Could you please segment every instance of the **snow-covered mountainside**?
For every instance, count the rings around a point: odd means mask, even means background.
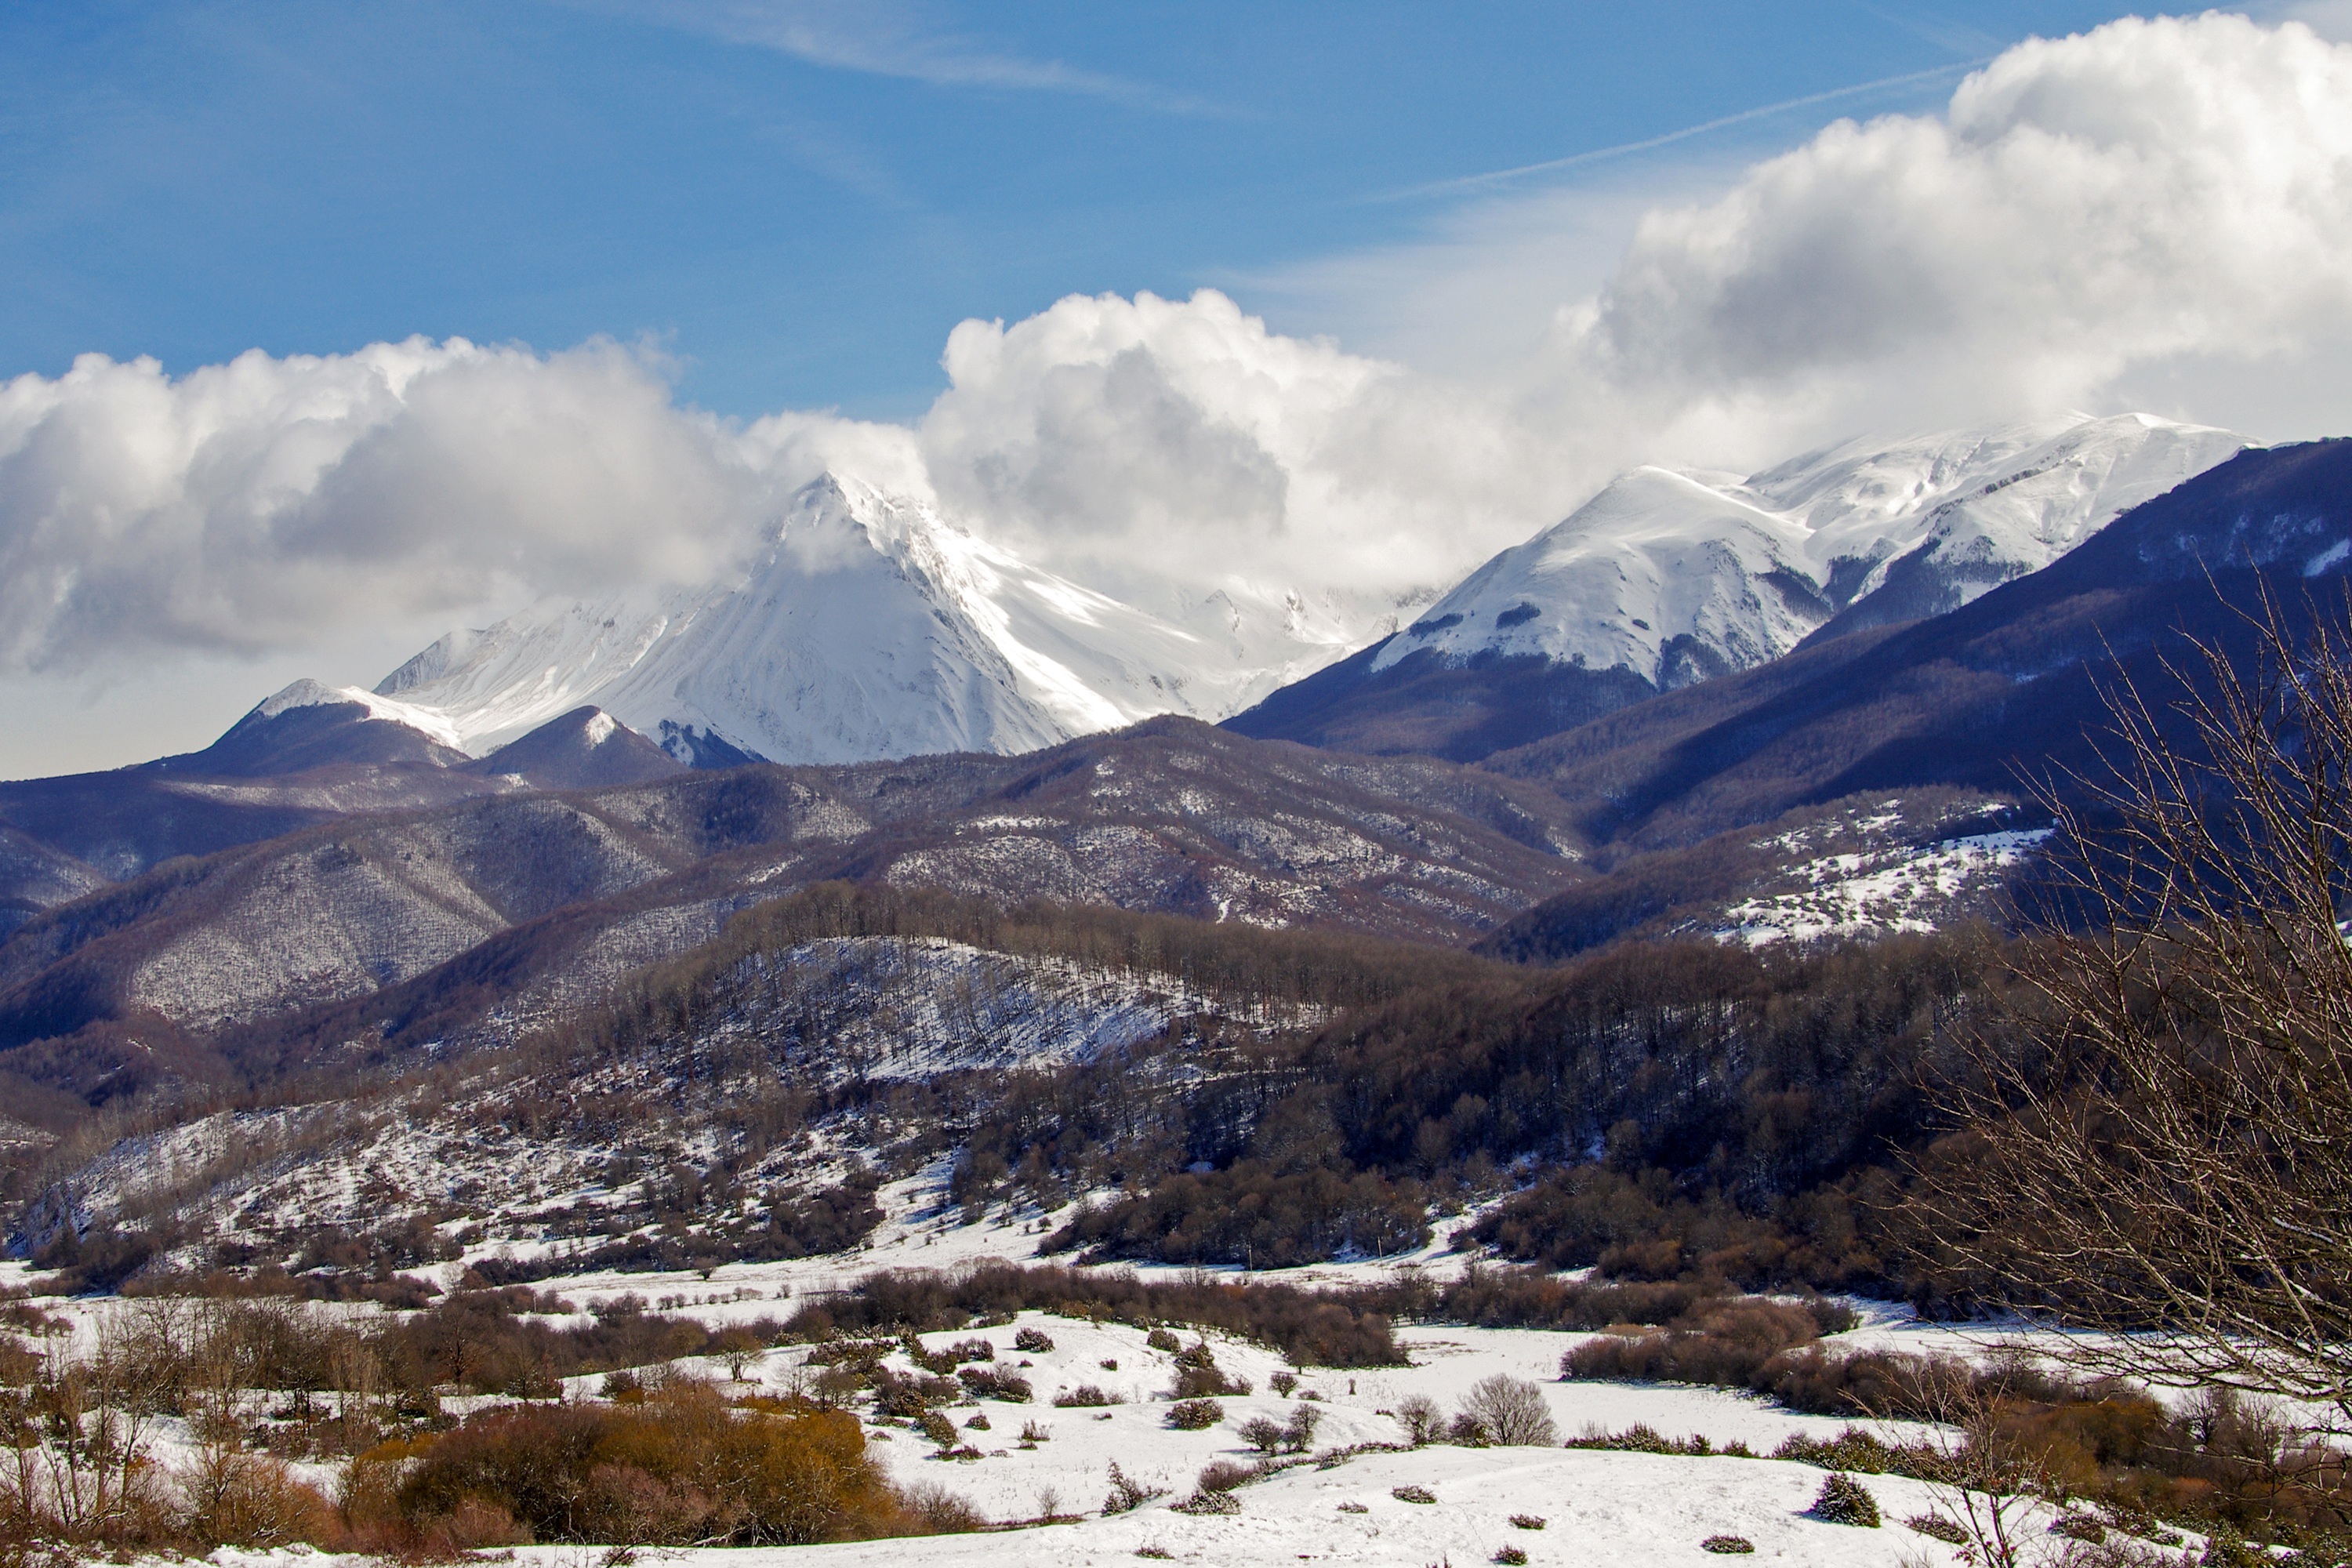
[[[830,476],[799,492],[767,550],[734,579],[705,589],[626,595],[600,603],[547,602],[485,630],[451,633],[381,683],[377,695],[438,717],[478,756],[580,706],[593,704],[688,761],[835,763],[953,752],[1021,752],[1163,712],[1217,718],[1345,650],[1339,632],[1297,608],[1276,649],[1243,634],[1251,620],[1235,605],[1202,603],[1181,626],[1036,568],[916,503]]]
[[[648,587],[599,602],[548,600],[486,629],[449,633],[368,692],[302,683],[270,700],[279,708],[360,703],[368,720],[405,724],[431,742],[481,757],[563,715],[593,706],[688,763],[841,763],[955,752],[1020,752],[1168,712],[1217,721],[1339,660],[1349,647],[1392,630],[1400,605],[1223,590],[1202,596],[1172,584],[1140,605],[1057,577],[919,502],[830,474],[798,491],[764,550],[724,581],[683,590]],[[1842,445],[1748,477],[1646,468],[1625,474],[1561,523],[1496,557],[1371,654],[1362,673],[1513,658],[1638,682],[1599,706],[1764,663],[1815,633],[1939,613],[2053,559],[2120,512],[2222,459],[2245,443],[2231,433],[2129,416]]]
[[[1370,662],[1375,675],[1425,651],[1450,664],[1527,656],[1597,671],[1621,668],[1665,690],[1772,659],[1833,621],[1843,630],[1949,611],[2008,580],[2043,567],[2118,515],[2222,461],[2249,443],[2230,432],[2130,415],[1840,445],[1747,477],[1641,467],[1621,477],[1566,520],[1490,561],[1381,648]]]

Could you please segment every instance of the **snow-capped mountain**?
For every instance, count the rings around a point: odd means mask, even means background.
[[[798,492],[768,548],[736,578],[709,588],[541,605],[488,628],[444,637],[379,685],[376,696],[437,717],[478,756],[579,706],[593,704],[686,760],[831,763],[949,752],[1020,752],[1162,712],[1216,718],[1347,650],[1342,632],[1299,614],[1270,650],[1234,605],[1206,600],[1182,626],[1044,571],[945,521],[927,506],[830,476]]]
[[[2250,443],[2231,432],[2132,415],[2099,419],[2072,418],[1888,441],[1853,440],[1747,477],[1645,467],[1623,474],[1567,519],[1490,561],[1380,649],[1370,664],[1375,676],[1424,653],[1448,664],[1527,656],[1595,671],[1625,669],[1662,690],[1770,660],[1835,620],[1841,630],[1946,612],[2011,579],[2046,565],[2118,515],[2222,461]]]

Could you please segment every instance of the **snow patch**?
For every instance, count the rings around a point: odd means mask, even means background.
[[[254,715],[266,721],[299,709],[325,706],[355,705],[365,710],[368,720],[397,723],[420,731],[437,743],[454,750],[464,750],[458,727],[446,715],[433,708],[393,700],[359,687],[329,687],[310,679],[298,679],[255,708]]]
[[[1792,873],[1807,885],[1799,889],[1743,901],[1725,911],[1730,924],[1714,933],[1717,940],[1759,946],[1782,941],[1810,941],[1832,936],[1933,931],[1953,903],[1975,888],[2025,860],[2053,832],[2047,828],[1995,832],[1959,837],[1920,847],[1832,855],[1805,863]]]

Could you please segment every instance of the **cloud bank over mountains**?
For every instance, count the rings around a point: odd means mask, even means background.
[[[1837,122],[1704,204],[1648,213],[1599,291],[1561,304],[1546,340],[1475,374],[1434,375],[1271,331],[1223,295],[1073,297],[1013,325],[966,321],[945,344],[947,388],[919,422],[892,426],[794,411],[740,426],[676,405],[658,354],[604,342],[553,353],[419,339],[321,357],[250,354],[173,379],[152,362],[86,357],[62,376],[0,384],[0,674],[86,669],[171,648],[255,653],[298,647],[351,617],[446,611],[455,616],[533,595],[708,580],[747,552],[794,489],[831,467],[924,501],[1063,574],[1115,595],[1332,592],[1359,604],[1438,586],[1562,514],[1627,463],[1654,458],[1739,467],[1856,430],[2012,419],[2066,406],[2117,407],[2148,386],[2177,395],[2166,413],[2248,426],[2242,411],[2198,405],[2199,377],[2253,366],[2331,423],[2352,429],[2352,394],[2326,357],[2352,336],[2352,50],[2302,27],[2215,16],[2115,23],[2081,37],[2018,45],[1961,84],[1943,115]]]

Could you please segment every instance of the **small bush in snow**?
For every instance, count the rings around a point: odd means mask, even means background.
[[[1103,1358],[1098,1364],[1103,1370],[1115,1372],[1118,1370],[1119,1363],[1116,1358]]]
[[[927,1438],[942,1447],[953,1447],[959,1441],[958,1433],[951,1420],[942,1413],[933,1410],[924,1412],[919,1419],[919,1425]]]
[[[1369,1506],[1355,1500],[1343,1501],[1337,1505],[1339,1511],[1354,1514],[1366,1514],[1370,1512]]]
[[[1056,1394],[1052,1400],[1054,1406],[1065,1408],[1098,1408],[1124,1402],[1097,1385],[1087,1384]]]
[[[1826,1479],[1809,1513],[1813,1518],[1831,1523],[1874,1529],[1881,1527],[1881,1513],[1874,1500],[1866,1488],[1849,1475],[1835,1472]]]
[[[1249,1380],[1232,1377],[1213,1365],[1206,1367],[1180,1367],[1171,1393],[1172,1398],[1187,1398],[1246,1395],[1252,1391]]]
[[[1019,1329],[1014,1337],[1014,1347],[1021,1352],[1034,1354],[1050,1352],[1055,1347],[1053,1340],[1040,1329],[1031,1326]]]
[[[1275,1372],[1269,1378],[1269,1385],[1277,1395],[1287,1396],[1297,1387],[1298,1380],[1294,1373],[1286,1369]]]
[[[1303,1453],[1310,1447],[1320,1420],[1321,1411],[1315,1405],[1301,1403],[1295,1407],[1288,1422],[1283,1429],[1281,1446],[1286,1452]]]
[[[1240,1500],[1228,1491],[1201,1491],[1173,1506],[1174,1511],[1193,1515],[1232,1515],[1241,1512]]]
[[[1953,1545],[1969,1545],[1970,1539],[1968,1531],[1956,1522],[1938,1515],[1924,1514],[1906,1519],[1906,1523],[1910,1530]]]
[[[1173,1354],[1181,1350],[1181,1342],[1172,1331],[1163,1327],[1152,1329],[1146,1337],[1146,1344],[1150,1349]]]
[[[1516,1546],[1505,1546],[1495,1553],[1492,1559],[1495,1563],[1508,1565],[1512,1568],[1526,1564],[1529,1560],[1525,1550]]]
[[[1272,1455],[1281,1450],[1288,1430],[1284,1425],[1265,1416],[1253,1416],[1237,1429],[1243,1440],[1265,1454]]]
[[[1167,1424],[1173,1428],[1189,1431],[1202,1430],[1219,1424],[1224,1419],[1224,1408],[1213,1399],[1201,1398],[1178,1402],[1170,1407],[1166,1416]]]
[[[1020,1435],[1020,1441],[1028,1444],[1035,1444],[1048,1441],[1051,1436],[1050,1431],[1034,1419],[1025,1423]]]
[[[1726,1554],[1743,1554],[1755,1552],[1754,1544],[1745,1538],[1729,1535],[1717,1535],[1707,1538],[1700,1543],[1702,1550],[1712,1553]]]
[[[1034,1397],[1034,1389],[1029,1382],[1012,1371],[965,1365],[958,1370],[957,1376],[962,1386],[976,1397],[991,1398],[1012,1403],[1027,1403]]]
[[[1109,1465],[1110,1491],[1100,1511],[1107,1517],[1133,1510],[1145,1502],[1167,1495],[1166,1489],[1150,1487],[1129,1477],[1115,1460]]]
[[[1443,1429],[1443,1416],[1435,1403],[1424,1395],[1412,1394],[1397,1403],[1392,1415],[1404,1428],[1410,1442],[1419,1447],[1435,1440]]]
[[[1175,1553],[1164,1546],[1155,1542],[1150,1542],[1139,1547],[1134,1553],[1137,1557],[1157,1560],[1171,1560]]]
[[[1202,1492],[1229,1491],[1256,1478],[1259,1473],[1256,1468],[1224,1459],[1218,1459],[1204,1467],[1197,1478],[1196,1489]]]
[[[1395,1500],[1409,1503],[1429,1505],[1437,1502],[1435,1495],[1428,1489],[1417,1485],[1406,1485],[1392,1489],[1391,1495]]]
[[[1566,1442],[1565,1447],[1575,1449],[1635,1452],[1706,1457],[1715,1451],[1709,1440],[1700,1434],[1683,1439],[1668,1439],[1646,1424],[1638,1423],[1617,1434],[1588,1428],[1585,1433]],[[1782,1450],[1776,1451],[1775,1458],[1793,1458],[1784,1443]],[[1801,1433],[1794,1436],[1802,1441]]]
[[[965,1423],[966,1430],[988,1431],[992,1429],[991,1424],[984,1413],[976,1413]]]
[[[1546,1522],[1544,1517],[1523,1513],[1510,1515],[1508,1521],[1515,1528],[1531,1531],[1539,1531],[1545,1528]]]

